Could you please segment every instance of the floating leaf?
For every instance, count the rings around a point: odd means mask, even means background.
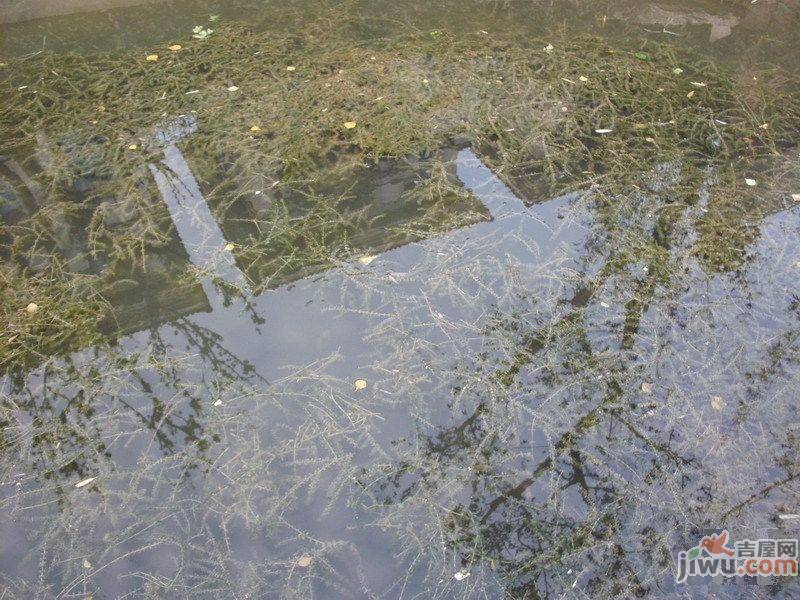
[[[84,569],[88,569],[87,570],[92,568],[92,564],[91,563],[88,559],[84,559],[82,565]]]
[[[654,384],[650,382],[643,382],[641,385],[641,391],[647,394],[652,394],[654,390]]]
[[[39,306],[35,303],[32,302],[27,305],[26,310],[29,314],[33,314],[37,312],[39,310]]]
[[[726,401],[722,397],[718,396],[713,396],[711,400],[711,405],[715,410],[720,411],[724,409],[726,405]]]
[[[604,134],[608,134],[614,131],[612,130],[614,129],[596,129],[595,132],[602,135]]]
[[[646,53],[642,52],[638,52],[634,55],[638,60],[643,61],[649,61],[650,59],[649,55]]]
[[[356,390],[362,390],[366,388],[367,386],[367,381],[362,379],[359,379],[355,381],[354,385]]]
[[[98,478],[96,477],[92,477],[83,480],[75,484],[75,488],[81,488],[86,486],[90,484]]]
[[[312,557],[307,555],[303,555],[296,560],[296,564],[298,567],[305,568],[309,567],[313,561]]]
[[[376,258],[376,256],[363,256],[358,259],[359,263],[366,266],[367,265],[371,264]]]
[[[181,50],[182,48],[183,47],[179,44],[175,44],[170,46],[169,45],[168,49],[173,52],[177,52]]]
[[[226,251],[230,252],[234,250],[235,249],[235,245],[232,243],[227,243],[224,248],[225,248]]]
[[[551,44],[549,44],[543,48],[544,51],[548,53],[552,53],[554,49],[554,46]]]
[[[221,399],[217,399],[213,404],[213,406],[217,407],[222,405],[223,403]]]
[[[239,90],[239,88],[238,87],[234,85],[227,88],[227,91],[231,92],[235,92]]]
[[[469,572],[464,570],[456,572],[453,576],[455,580],[460,581],[461,581],[469,577],[472,574]]]
[[[677,67],[675,68],[674,68],[672,72],[676,75],[680,75],[684,72],[682,68]]]
[[[250,129],[251,132],[256,133],[261,131],[261,128],[257,125],[253,125]]]
[[[697,87],[707,87],[707,84],[703,82],[698,82],[692,81],[691,84]]]
[[[687,557],[689,560],[693,560],[695,558],[700,554],[700,550],[698,547],[694,547],[688,552]]]
[[[294,66],[287,66],[286,69],[287,71],[292,72],[296,71],[296,67]]]
[[[154,62],[158,61],[159,57],[157,54],[151,54],[146,57],[146,61],[150,62]]]
[[[138,150],[138,145],[136,144],[132,144],[128,146],[128,148],[129,150],[134,151]]]
[[[589,78],[585,76],[580,76],[579,79],[582,82],[588,82],[589,80]]]
[[[796,202],[800,202],[800,193],[796,194],[792,194],[792,197],[791,195],[792,200]]]
[[[757,181],[754,179],[750,178],[746,178],[745,181],[746,185],[753,187],[757,185]]]
[[[347,129],[352,129],[356,128],[357,125],[355,121],[344,122],[344,127]]]

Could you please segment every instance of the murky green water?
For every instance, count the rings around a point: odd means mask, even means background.
[[[545,192],[546,173],[518,168],[509,158],[540,154],[538,132],[525,130],[526,97],[509,123],[476,100],[475,115],[436,113],[442,128],[472,118],[497,123],[495,133],[476,139],[460,136],[420,154],[364,160],[345,144],[317,161],[320,179],[273,181],[273,171],[236,170],[224,139],[214,165],[197,148],[213,125],[181,87],[186,109],[125,135],[148,150],[134,188],[161,207],[153,222],[165,238],[142,258],[143,267],[101,289],[105,343],[89,344],[73,333],[46,348],[24,323],[53,311],[41,335],[68,330],[54,299],[30,297],[2,324],[11,366],[24,354],[25,368],[10,368],[0,382],[0,598],[465,598],[798,597],[796,577],[676,585],[674,557],[697,543],[702,532],[727,528],[737,538],[800,537],[800,444],[797,415],[800,380],[800,156],[797,139],[780,132],[769,155],[741,164],[719,153],[723,132],[689,165],[653,151],[652,162],[630,163],[631,182],[621,196],[603,167],[582,160],[553,196]],[[633,65],[652,60],[652,41],[688,48],[725,70],[744,94],[756,71],[787,79],[798,73],[800,8],[796,2],[357,2],[343,4],[354,20],[326,23],[327,34],[377,55],[401,34],[460,40],[504,37],[493,52],[552,53],[537,40],[599,35],[612,46],[642,48]],[[89,215],[81,199],[106,178],[94,150],[108,140],[43,132],[33,147],[9,147],[0,172],[2,258],[23,282],[62,269],[72,280],[90,279],[124,258],[96,250],[95,221],[102,217],[116,236],[145,237],[122,197],[99,196]],[[259,32],[303,34],[325,8],[321,3],[191,0],[61,16],[0,26],[0,62],[75,52],[90,59],[158,52],[164,66],[168,44],[190,45],[193,26],[218,30],[238,23]],[[256,97],[242,126],[256,141],[267,134],[271,103]],[[485,56],[487,87],[503,88],[522,78],[520,70]],[[60,156],[79,164],[58,202],[47,201]],[[577,139],[590,150],[626,126],[622,116]],[[586,55],[570,85],[599,78],[600,56]],[[16,81],[22,70],[2,80],[7,99],[45,80]],[[438,85],[438,56],[427,56],[418,79]],[[566,97],[537,102],[537,111],[570,112]],[[768,122],[747,135],[747,145],[760,148],[759,136],[782,125]],[[121,70],[119,91],[104,92],[109,106],[131,91]],[[706,80],[688,82],[680,101],[703,93]],[[708,120],[722,131],[729,117],[709,109]],[[62,75],[79,87],[88,66]],[[554,139],[576,135],[556,120]],[[22,302],[8,284],[4,296]],[[713,77],[700,65],[692,76]],[[331,78],[342,65],[331,58]]]

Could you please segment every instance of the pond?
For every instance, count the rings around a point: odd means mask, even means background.
[[[4,0],[0,2],[0,590],[9,598],[795,598],[800,588],[792,573],[681,578],[696,556],[714,561],[743,540],[780,540],[789,557],[800,535],[800,245],[800,2],[787,1],[503,1],[265,0],[138,2]]]

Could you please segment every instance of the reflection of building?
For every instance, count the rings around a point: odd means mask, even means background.
[[[0,253],[32,274],[63,266],[74,275],[98,276],[95,286],[110,307],[99,323],[103,331],[115,337],[149,329],[197,312],[209,312],[229,301],[229,291],[251,295],[251,286],[257,291],[278,287],[332,267],[340,260],[381,252],[490,218],[487,208],[460,183],[456,171],[457,148],[443,149],[426,158],[386,159],[375,164],[327,170],[320,184],[308,194],[262,195],[242,201],[235,225],[217,220],[177,142],[198,130],[194,117],[184,117],[163,123],[151,133],[151,143],[163,148],[163,159],[142,170],[133,187],[136,198],[118,197],[113,171],[99,159],[104,140],[49,140],[43,132],[37,135],[36,148],[15,159],[5,157],[0,164],[0,209],[4,222]],[[150,246],[135,263],[119,257],[116,240],[143,237],[143,211],[151,212],[162,204],[169,210],[154,220],[162,231],[170,220],[175,232],[170,242]],[[91,225],[99,222],[108,241],[99,251],[92,243]],[[45,194],[43,182],[63,180],[62,169],[69,171],[69,182]],[[235,184],[235,176],[223,174]]]

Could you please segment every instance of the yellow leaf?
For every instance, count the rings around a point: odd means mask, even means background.
[[[182,48],[183,47],[179,44],[175,44],[168,47],[170,51],[175,52],[177,52],[181,50]]]
[[[580,76],[579,79],[582,82],[587,82],[589,81],[588,77],[584,76]]]
[[[798,202],[800,202],[800,194],[792,194],[791,198],[792,196],[793,201]]]
[[[292,72],[296,71],[296,67],[292,66],[287,66],[286,69],[287,71]]]
[[[225,250],[229,252],[233,251],[235,249],[235,245],[232,243],[227,243],[225,246]]]
[[[361,379],[357,379],[359,380],[356,380],[354,385],[355,385],[356,390],[362,390],[366,388],[367,384],[366,380]]]
[[[75,488],[80,488],[84,487],[88,485],[97,479],[97,477],[90,477],[92,478],[85,479],[75,484]]]
[[[33,314],[37,312],[39,310],[39,306],[35,303],[32,302],[27,305],[26,310],[29,314]]]
[[[261,131],[261,128],[257,125],[253,125],[250,129],[251,132],[256,133]]]
[[[138,147],[136,144],[132,144],[128,146],[128,149],[134,151],[138,149]]]
[[[298,567],[305,568],[309,567],[313,561],[312,557],[307,555],[303,555],[296,560],[296,564]]]
[[[146,57],[146,61],[150,62],[154,62],[158,61],[159,57],[157,54],[151,54]]]
[[[359,263],[366,266],[370,264],[375,260],[376,256],[363,256],[358,259]]]
[[[84,559],[83,562],[83,568],[86,569],[90,569],[92,568],[92,564],[91,563],[88,559]]]
[[[711,400],[711,405],[715,410],[720,411],[724,409],[726,405],[725,401],[722,397],[718,396],[713,396]]]
[[[357,125],[355,121],[344,122],[344,127],[347,129],[352,129],[356,128]]]

